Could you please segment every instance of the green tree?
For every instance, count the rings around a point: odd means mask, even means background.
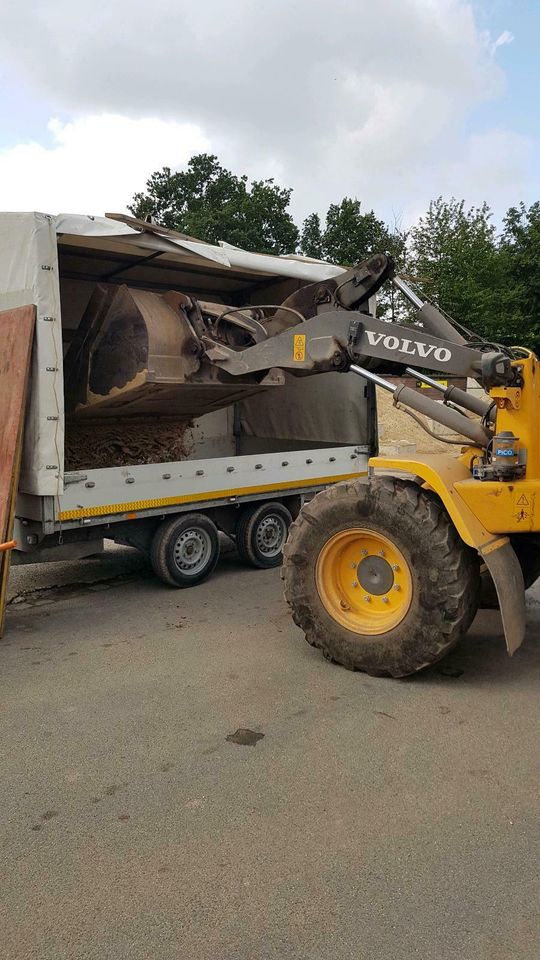
[[[503,340],[508,323],[509,292],[503,282],[500,266],[500,255],[490,207],[485,203],[478,207],[466,208],[464,201],[453,198],[447,201],[441,197],[430,203],[428,210],[411,231],[411,270],[426,298],[434,302],[454,319],[479,335],[498,342]]]
[[[375,252],[388,252],[389,231],[383,221],[377,218],[373,210],[362,214],[360,201],[346,197],[338,204],[331,204],[327,213],[322,247],[325,258],[339,264],[351,265]]]
[[[320,259],[323,257],[323,241],[320,218],[317,213],[313,213],[304,220],[301,234],[300,247],[301,253],[305,256]]]
[[[507,315],[500,339],[506,343],[523,345],[540,354],[540,202],[536,201],[527,209],[523,203],[509,209],[504,221],[504,227],[499,250],[500,269],[502,281],[508,291],[506,297]]]
[[[403,269],[406,262],[407,234],[396,225],[392,231],[381,219],[376,216],[373,210],[363,214],[359,200],[346,197],[338,204],[331,204],[327,212],[324,230],[321,230],[320,218],[316,213],[312,214],[304,221],[301,242],[301,250],[305,255],[314,256],[349,267],[373,253],[386,253],[392,256],[399,269]],[[397,321],[405,317],[406,312],[393,288],[389,287],[379,292],[377,310],[378,316]]]
[[[142,219],[153,218],[155,222],[210,243],[216,243],[223,240],[251,251],[278,254],[294,252],[298,242],[298,230],[288,210],[292,191],[278,186],[270,179],[250,183],[245,175],[239,177],[222,167],[215,155],[201,154],[191,158],[185,170],[173,172],[168,166],[154,173],[148,178],[145,191],[136,193],[129,208],[134,215]]]

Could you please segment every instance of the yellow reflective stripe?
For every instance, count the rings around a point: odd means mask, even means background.
[[[182,496],[158,498],[140,500],[60,511],[58,517],[60,521],[115,514],[209,500],[226,498],[270,491],[284,491],[301,487],[308,488],[314,486],[325,485],[366,475],[366,471],[340,475],[312,478],[290,482],[285,484],[283,482],[239,488],[188,494]]]
[[[486,545],[482,547],[480,552],[483,556],[487,556],[496,550],[501,548],[509,542],[509,538],[505,536],[495,539]]]

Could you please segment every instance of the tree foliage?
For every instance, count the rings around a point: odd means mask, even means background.
[[[323,236],[321,228],[320,216],[316,213],[311,213],[304,221],[301,234],[300,247],[302,254],[305,256],[317,259],[323,259]]]
[[[495,239],[495,229],[491,221],[491,212],[487,204],[467,209],[464,203],[453,198],[447,201],[440,197],[430,203],[428,210],[411,231],[411,267],[426,298],[434,302],[458,321],[478,333],[489,336],[494,333],[490,328],[497,307],[496,271],[497,249]]]
[[[436,198],[408,233],[395,224],[391,228],[371,210],[363,211],[360,200],[347,197],[330,205],[323,223],[317,211],[307,216],[299,233],[289,211],[292,190],[277,186],[272,179],[249,182],[246,175],[239,176],[224,168],[214,155],[202,154],[192,157],[185,170],[173,171],[167,167],[150,175],[144,191],[135,194],[130,210],[134,214],[214,244],[223,240],[248,250],[277,254],[294,253],[297,248],[306,256],[349,266],[377,251],[392,255],[399,271],[411,277],[427,300],[431,300],[468,329],[492,342],[525,345],[540,353],[540,200],[528,208],[522,203],[507,210],[501,234],[497,235],[489,205],[467,207],[463,200]],[[402,299],[390,286],[379,294],[378,315],[397,321],[411,319]]]
[[[363,213],[360,200],[345,197],[339,204],[331,204],[326,215],[324,231],[317,213],[309,215],[304,222],[301,237],[300,248],[303,255],[321,258],[346,266],[350,266],[373,253],[382,252],[400,256],[406,238],[397,230],[391,231],[383,221],[376,216],[373,210]]]
[[[215,155],[201,154],[191,158],[186,169],[173,172],[168,166],[154,173],[148,178],[145,191],[135,194],[130,211],[141,219],[151,219],[165,226],[211,243],[223,240],[248,250],[276,254],[295,252],[298,241],[298,230],[288,210],[292,191],[278,186],[270,179],[249,183],[246,175],[238,176],[222,167]]]
[[[396,226],[392,230],[371,210],[363,214],[360,200],[346,197],[338,204],[331,204],[326,215],[325,226],[322,230],[320,219],[317,213],[310,214],[304,222],[301,235],[300,249],[304,255],[319,258],[345,266],[350,266],[374,253],[386,253],[391,255],[401,269],[405,266],[407,234]],[[396,296],[393,288],[387,288],[379,292],[377,311],[379,316],[394,320],[404,319],[406,311]]]
[[[453,199],[446,201],[440,197],[431,203],[426,214],[411,231],[411,267],[426,298],[436,303],[452,317],[477,334],[493,342],[513,345],[517,343],[538,350],[540,346],[540,330],[537,310],[540,306],[540,279],[537,272],[540,259],[540,204],[535,204],[528,210],[522,205],[507,212],[502,236],[497,236],[490,209],[486,203],[466,209],[464,202]]]
[[[499,250],[500,267],[507,290],[508,311],[501,328],[501,337],[504,342],[511,342],[526,346],[540,353],[540,202],[536,201],[527,209],[523,202],[517,207],[510,208],[505,218],[504,227]]]

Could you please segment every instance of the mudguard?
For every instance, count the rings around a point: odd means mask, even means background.
[[[374,457],[369,460],[370,470],[379,470],[396,474],[411,474],[419,478],[439,496],[463,541],[477,550],[490,573],[496,589],[508,653],[512,655],[522,643],[525,633],[525,590],[523,576],[520,564],[508,537],[491,533],[483,526],[459,494],[454,484],[470,478],[470,471],[465,463],[441,453],[415,458],[396,458]]]
[[[503,546],[481,554],[493,580],[496,589],[503,625],[508,653],[512,655],[519,647],[524,639],[525,631],[525,591],[523,575],[520,563],[509,540]]]

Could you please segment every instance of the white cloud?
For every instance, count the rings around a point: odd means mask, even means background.
[[[507,45],[512,43],[515,38],[513,34],[507,30],[503,30],[500,34],[491,45],[491,54],[493,55],[499,47]]]
[[[98,214],[124,210],[135,191],[142,188],[149,173],[165,164],[181,167],[193,153],[208,150],[208,142],[196,126],[150,118],[134,119],[105,113],[99,116],[88,116],[66,123],[53,119],[47,124],[53,139],[52,146],[46,147],[37,142],[27,142],[0,150],[0,208],[4,210],[40,210],[51,213],[72,212]]]
[[[424,193],[420,204],[414,199],[412,204],[404,208],[404,220],[406,225],[414,223],[425,211],[428,201],[440,195],[464,200],[467,206],[480,205],[485,199],[494,211],[494,222],[498,226],[508,208],[519,204],[521,200],[527,201],[531,182],[534,182],[534,155],[531,142],[528,138],[508,130],[495,128],[472,135],[463,142],[459,153],[425,172],[423,183]],[[412,193],[413,199],[421,195],[417,187]]]
[[[449,163],[443,173],[442,192],[463,198],[472,203],[485,198],[486,184],[496,194],[499,205],[505,210],[511,205],[517,204],[526,194],[533,161],[531,143],[528,138],[508,130],[494,128],[470,137],[461,156]]]
[[[481,196],[493,203],[519,173],[519,149],[514,150],[511,170],[485,156],[469,173],[463,160],[475,146],[462,133],[473,110],[504,91],[505,77],[492,52],[513,38],[506,30],[493,42],[476,25],[472,3],[461,0],[247,0],[155,0],[150,7],[142,0],[90,4],[79,17],[71,0],[49,0],[45,5],[19,0],[3,11],[0,58],[63,116],[76,118],[53,129],[55,141],[49,150],[37,143],[15,145],[0,156],[0,204],[101,211],[106,207],[121,208],[155,168],[181,165],[190,154],[204,148],[216,153],[225,164],[254,178],[272,176],[293,189],[293,213],[297,219],[348,194],[388,216],[421,207],[452,183],[480,184]]]

